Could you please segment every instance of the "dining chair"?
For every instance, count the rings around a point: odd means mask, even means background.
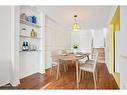
[[[82,65],[80,64],[85,64],[86,60],[87,62],[87,57],[85,55],[83,58],[79,60],[79,64]]]
[[[90,55],[90,59],[95,59],[92,57],[96,57],[93,55],[97,54],[95,53],[98,52],[98,49],[94,48],[92,48]]]
[[[51,55],[52,61],[50,71],[50,76],[52,73],[52,71],[54,67],[56,67],[59,62],[59,60],[56,56],[59,54],[58,50],[53,50],[52,52],[51,50]]]
[[[86,60],[87,63],[92,63],[90,64],[94,63],[95,58],[93,57],[95,57],[97,52],[98,52],[98,50],[93,48],[90,54],[89,55],[89,60]]]
[[[87,55],[83,55],[83,58],[78,60],[79,62],[79,66],[83,64],[85,64],[85,62],[89,59],[85,56]],[[85,71],[81,73],[83,74],[80,76],[84,77],[84,73],[87,73]]]
[[[95,73],[97,63],[98,57],[98,52],[96,52],[96,54],[94,56],[94,60],[89,62],[89,60],[85,62],[85,64],[80,65],[79,79],[79,83],[81,78],[81,73],[82,71],[89,72],[93,73],[93,76],[95,88],[96,90],[96,77],[97,75]],[[96,75],[96,76],[95,77],[95,75]]]
[[[63,61],[61,62],[62,64],[65,72],[69,71],[68,70],[68,61]],[[70,52],[66,49],[63,49],[61,52],[62,55],[65,56]]]
[[[68,62],[62,61],[59,63],[59,58],[58,60],[57,56],[61,55],[61,51],[57,50],[53,50],[55,51],[51,51],[52,62],[51,64],[50,73],[51,76],[52,72],[52,71],[54,67],[58,67],[56,66],[61,63],[61,65],[63,66],[65,73],[68,69],[68,67],[66,63]]]

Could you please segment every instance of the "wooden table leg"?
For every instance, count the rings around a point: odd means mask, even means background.
[[[78,89],[79,87],[79,65],[77,60],[76,62],[76,85]]]
[[[58,80],[58,79],[60,75],[60,59],[59,62],[57,66],[57,75],[56,79]]]

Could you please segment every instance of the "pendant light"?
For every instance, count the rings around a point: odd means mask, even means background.
[[[73,31],[79,31],[80,30],[80,26],[78,22],[77,24],[77,15],[74,15],[74,17],[75,21],[72,27]]]

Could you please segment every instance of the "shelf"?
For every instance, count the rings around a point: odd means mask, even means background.
[[[36,27],[37,28],[41,28],[41,26],[30,22],[22,19],[20,19],[20,23],[30,26]]]
[[[43,50],[29,50],[27,51],[18,51],[21,52],[39,52]]]
[[[22,35],[19,36],[21,37],[34,39],[43,39],[40,37],[33,37]]]

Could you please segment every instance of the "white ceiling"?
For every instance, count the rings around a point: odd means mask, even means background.
[[[71,29],[74,22],[74,19],[73,17],[76,13],[78,16],[77,21],[78,21],[81,27],[81,28],[85,28],[90,29],[90,28],[97,29],[107,26],[107,22],[108,22],[109,15],[111,8],[111,6],[44,6],[40,8],[44,11],[44,13],[47,15],[58,23],[64,27],[69,28],[67,29]]]

